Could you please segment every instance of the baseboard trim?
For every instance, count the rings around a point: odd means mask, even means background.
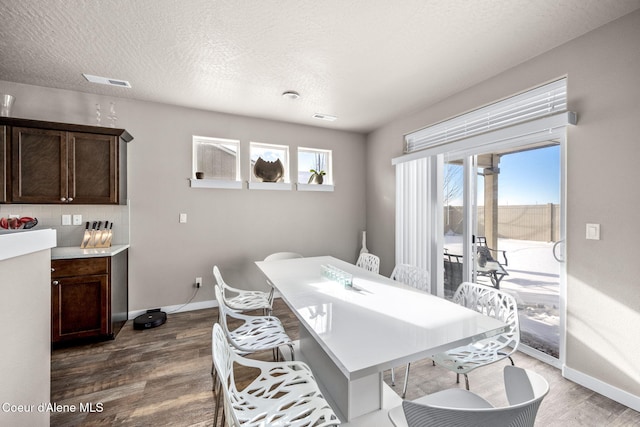
[[[218,302],[214,299],[212,300],[196,302],[185,304],[181,304],[163,307],[161,307],[161,310],[169,314],[172,313],[186,312],[191,311],[210,308],[218,307]],[[141,314],[146,313],[147,309],[137,310],[128,312],[129,319],[133,319]],[[148,309],[157,308],[158,307],[152,307]]]
[[[562,370],[562,373],[564,377],[589,389],[613,400],[634,410],[640,412],[640,397],[627,392],[583,373],[574,369],[570,368],[565,365]]]

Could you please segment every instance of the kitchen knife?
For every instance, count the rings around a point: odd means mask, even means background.
[[[96,231],[97,221],[93,221],[92,226],[90,233],[90,237],[87,247],[93,248],[95,246],[96,240],[95,242],[96,235]]]
[[[112,238],[112,232],[113,222],[111,222],[109,226],[108,236],[108,240],[107,241],[106,246],[109,247],[111,246]]]
[[[101,231],[99,245],[101,247],[106,247],[107,242],[109,235],[108,227],[109,221],[105,221],[104,230]]]
[[[84,249],[87,245],[91,236],[91,234],[89,230],[90,223],[88,220],[86,223],[86,227],[84,233],[83,239],[81,243],[81,248]]]

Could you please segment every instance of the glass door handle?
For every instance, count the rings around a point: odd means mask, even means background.
[[[564,263],[565,261],[564,256],[558,256],[557,248],[559,245],[564,243],[564,240],[560,240],[553,245],[553,250],[552,248],[553,255],[557,262]]]

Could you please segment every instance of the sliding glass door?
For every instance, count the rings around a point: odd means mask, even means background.
[[[509,144],[489,144],[481,148],[469,149],[461,153],[447,153],[442,156],[441,167],[435,172],[441,175],[442,224],[441,235],[443,258],[442,275],[444,297],[450,299],[461,281],[472,281],[503,290],[515,296],[519,306],[521,330],[521,346],[527,352],[557,366],[563,344],[561,337],[564,317],[564,264],[560,261],[564,238],[562,165],[563,161],[564,137],[549,140],[513,142]]]

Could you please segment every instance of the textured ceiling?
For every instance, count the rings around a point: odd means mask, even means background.
[[[0,80],[192,107],[210,110],[362,132],[369,131],[399,116],[417,110],[486,79],[628,13],[640,7],[640,0],[254,0],[0,0]],[[88,83],[82,73],[130,81],[131,90]],[[314,113],[334,114],[339,119],[331,123],[311,118]],[[295,101],[279,96],[286,90],[298,91],[302,97]]]

